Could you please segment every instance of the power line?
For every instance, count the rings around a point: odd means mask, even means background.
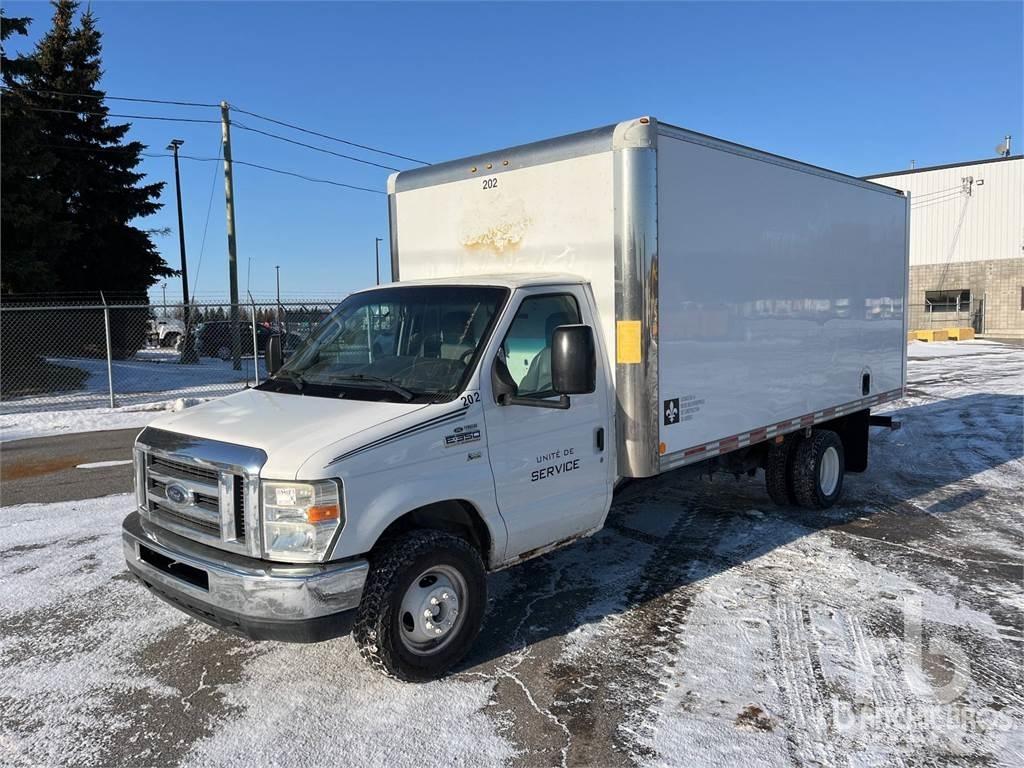
[[[172,122],[193,123],[220,124],[220,120],[213,119],[187,118],[146,115],[139,115],[108,112],[107,113],[99,112],[43,107],[31,105],[24,105],[30,110],[43,112],[120,118],[129,119],[155,120]]]
[[[431,165],[429,162],[394,153],[344,139],[313,130],[304,128],[300,126],[243,109],[232,104],[231,110],[304,133],[388,156],[424,165]]]
[[[8,93],[15,93],[18,89],[40,94],[94,99],[98,101],[107,100],[205,108],[219,108],[219,104],[175,100],[117,96],[105,94],[87,94],[61,91],[26,88],[13,89],[3,85],[2,90]],[[253,112],[231,105],[231,110],[304,133],[380,154],[424,165],[430,165],[429,162],[337,137]],[[107,113],[107,116],[129,119],[146,119],[184,122],[219,123],[219,120],[205,120],[201,119]],[[28,109],[59,113],[104,116],[104,113],[25,105]],[[299,142],[235,123],[241,128],[321,151],[330,153],[328,150]],[[335,153],[342,157],[391,170],[401,170],[357,158]]]
[[[232,121],[232,125],[237,128],[289,143],[295,145],[307,148],[327,154],[350,160],[372,166],[388,170],[399,171],[400,169],[345,154],[292,139],[245,125],[236,121]]]
[[[233,163],[256,168],[280,174],[298,178],[315,183],[321,183],[350,189],[378,194],[386,194],[381,190],[373,189],[330,180],[306,176],[302,174],[278,169],[254,163],[233,159]]]
[[[931,192],[918,194],[913,196],[913,200],[916,202],[930,197],[942,195],[953,191],[957,191],[961,190],[963,186],[962,184],[958,184],[957,186]]]
[[[180,106],[212,108],[217,108],[220,104],[213,104],[185,101],[132,97],[113,96],[105,94],[91,94],[39,89],[30,88],[22,86],[17,89],[4,87],[5,92],[15,92],[19,90],[24,90],[32,93],[57,96],[65,96],[79,98],[90,98],[98,100],[113,100],[131,102],[162,104]]]
[[[215,165],[211,186],[208,205],[202,238],[195,278],[193,284],[193,298],[195,295],[195,290],[197,289],[205,246],[215,190],[218,176],[217,169]],[[217,161],[221,159],[222,145],[218,140],[218,154]]]
[[[952,201],[960,198],[964,193],[960,191],[948,194],[940,198],[934,198],[930,200],[924,201],[919,204],[912,203],[911,208],[913,210]]]
[[[333,180],[307,176],[302,174],[233,158],[232,162],[236,165],[247,166],[308,181],[377,194],[386,194],[382,190],[374,189],[346,183]],[[43,145],[55,148],[85,151],[107,151],[122,152],[131,150],[119,147],[77,147],[53,145]],[[222,157],[203,157],[179,153],[179,158],[201,162],[219,162]],[[156,158],[173,157],[172,153],[144,152],[139,152],[141,156]]]
[[[232,158],[232,164],[251,167],[271,172],[294,177],[315,183],[319,183],[378,194],[385,194],[383,191],[337,181],[307,176],[299,173],[275,168],[255,163]],[[180,158],[204,162],[221,161],[221,157],[201,157],[179,154]],[[151,157],[174,157],[169,153],[141,153]]]

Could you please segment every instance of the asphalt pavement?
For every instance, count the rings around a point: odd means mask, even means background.
[[[132,487],[131,463],[78,468],[83,465],[111,462],[128,462],[132,455],[132,445],[140,429],[129,429],[61,435],[4,442],[0,447],[0,505],[6,506],[34,502],[48,503],[86,499],[130,491]]]

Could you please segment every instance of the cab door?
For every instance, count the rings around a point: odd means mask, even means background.
[[[495,337],[501,342],[490,349],[481,375],[488,448],[498,506],[509,533],[506,559],[561,541],[601,526],[610,504],[615,468],[610,449],[612,403],[599,330],[589,292],[581,285],[525,289],[517,292]],[[531,399],[558,401],[551,384],[551,337],[556,326],[584,323],[594,328],[598,360],[595,392],[571,396],[569,409],[561,410],[525,405],[498,405],[490,385],[492,371],[495,364],[504,364],[518,388],[517,396]]]

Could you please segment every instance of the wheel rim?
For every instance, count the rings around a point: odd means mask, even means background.
[[[466,581],[456,568],[445,565],[436,565],[426,570],[413,580],[403,596],[399,616],[400,637],[404,646],[415,655],[427,655],[438,652],[456,636],[463,623],[467,590]]]
[[[819,470],[819,486],[822,493],[826,496],[831,496],[835,491],[839,481],[840,472],[839,457],[838,453],[835,448],[830,446],[824,452],[821,458]]]

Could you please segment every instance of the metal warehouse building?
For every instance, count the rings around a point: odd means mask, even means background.
[[[963,326],[991,336],[1024,337],[1024,154],[965,163],[921,168],[867,176],[872,181],[911,193],[909,310],[911,330]]]

